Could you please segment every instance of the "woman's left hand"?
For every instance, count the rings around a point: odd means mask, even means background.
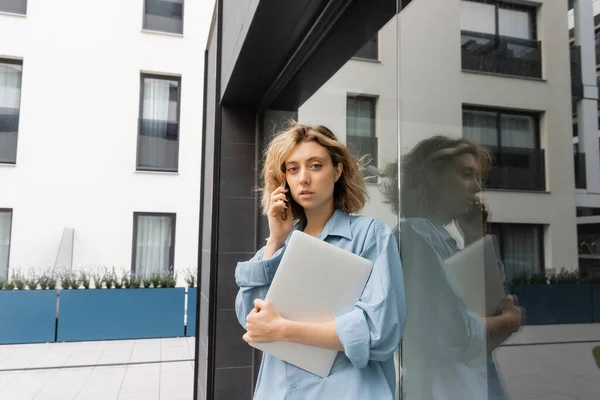
[[[245,342],[252,343],[264,343],[278,341],[282,341],[282,325],[284,320],[275,308],[268,302],[258,299],[257,298],[254,302],[255,307],[246,318],[247,323],[246,325],[247,333],[242,336]]]
[[[484,203],[478,202],[474,202],[467,212],[456,219],[465,237],[465,245],[466,245],[486,235],[487,225],[490,212],[488,208]]]

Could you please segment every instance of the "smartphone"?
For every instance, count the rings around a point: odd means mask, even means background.
[[[288,191],[285,194],[287,199],[286,204],[289,208],[291,204],[290,202],[291,196],[288,184],[286,180],[284,188]],[[287,218],[286,209],[282,210],[281,218],[285,221]]]

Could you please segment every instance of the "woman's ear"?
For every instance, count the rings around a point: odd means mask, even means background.
[[[336,170],[336,174],[335,181],[336,183],[340,178],[342,174],[343,170],[343,165],[342,163],[338,163]]]

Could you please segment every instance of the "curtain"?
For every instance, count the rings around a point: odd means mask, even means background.
[[[160,170],[177,170],[178,143],[178,96],[179,86],[177,81],[152,78],[144,78],[141,127],[139,153],[139,166]]]
[[[524,274],[531,275],[542,271],[542,265],[540,257],[540,230],[538,225],[514,224],[501,224],[500,234],[499,239],[503,253],[502,258],[505,266],[507,281],[518,275]]]
[[[0,211],[0,279],[6,280],[8,276],[8,268],[9,254],[11,235],[12,211]]]
[[[7,162],[14,163],[16,159],[17,138],[20,103],[21,85],[21,75],[22,65],[0,63],[0,162]]]
[[[533,29],[532,29],[530,13],[526,11],[518,10],[504,9],[500,8],[499,11],[499,35],[522,39],[535,40]]]
[[[360,96],[349,96],[347,99],[347,135],[350,136],[371,137],[375,137],[375,126],[374,122],[375,114],[375,103],[376,99],[372,97]]]
[[[533,149],[536,148],[535,127],[535,122],[532,116],[528,116],[519,115],[501,114],[501,129],[502,147]]]
[[[142,277],[157,274],[164,274],[172,270],[171,252],[173,219],[171,216],[157,216],[137,215],[136,253],[135,268],[137,276]]]
[[[494,147],[498,147],[498,138],[497,113],[484,111],[470,110],[463,110],[463,136],[468,139],[477,143],[487,146]]]
[[[486,4],[463,0],[461,3],[461,30],[492,34],[496,34],[495,11],[495,5],[491,4]]]

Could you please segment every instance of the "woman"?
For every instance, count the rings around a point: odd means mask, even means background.
[[[236,300],[236,310],[239,321],[248,332],[242,337],[248,343],[286,341],[339,351],[329,376],[321,378],[267,354],[263,354],[254,399],[393,399],[396,379],[393,355],[400,342],[406,313],[403,280],[397,244],[391,231],[378,219],[349,215],[361,210],[366,200],[366,190],[355,159],[330,130],[322,126],[314,127],[296,124],[275,138],[268,147],[263,171],[264,187],[262,199],[263,211],[268,217],[270,234],[266,244],[250,261],[238,263],[235,273],[236,282],[240,288]],[[282,318],[272,305],[263,301],[286,247],[286,243],[294,228],[372,261],[373,269],[359,301],[350,312],[325,323],[300,323]]]
[[[515,306],[511,296],[507,296],[497,316],[482,318],[470,312],[453,279],[446,269],[443,261],[460,250],[457,243],[445,227],[453,224],[458,229],[466,246],[484,235],[488,212],[477,197],[482,190],[482,180],[491,161],[489,153],[481,146],[464,139],[453,139],[442,136],[436,136],[421,142],[404,158],[400,199],[401,214],[405,219],[400,226],[400,252],[406,280],[408,316],[403,344],[404,389],[407,399],[452,400],[506,399],[493,359],[486,348],[487,337],[517,332],[521,323],[521,309]]]

